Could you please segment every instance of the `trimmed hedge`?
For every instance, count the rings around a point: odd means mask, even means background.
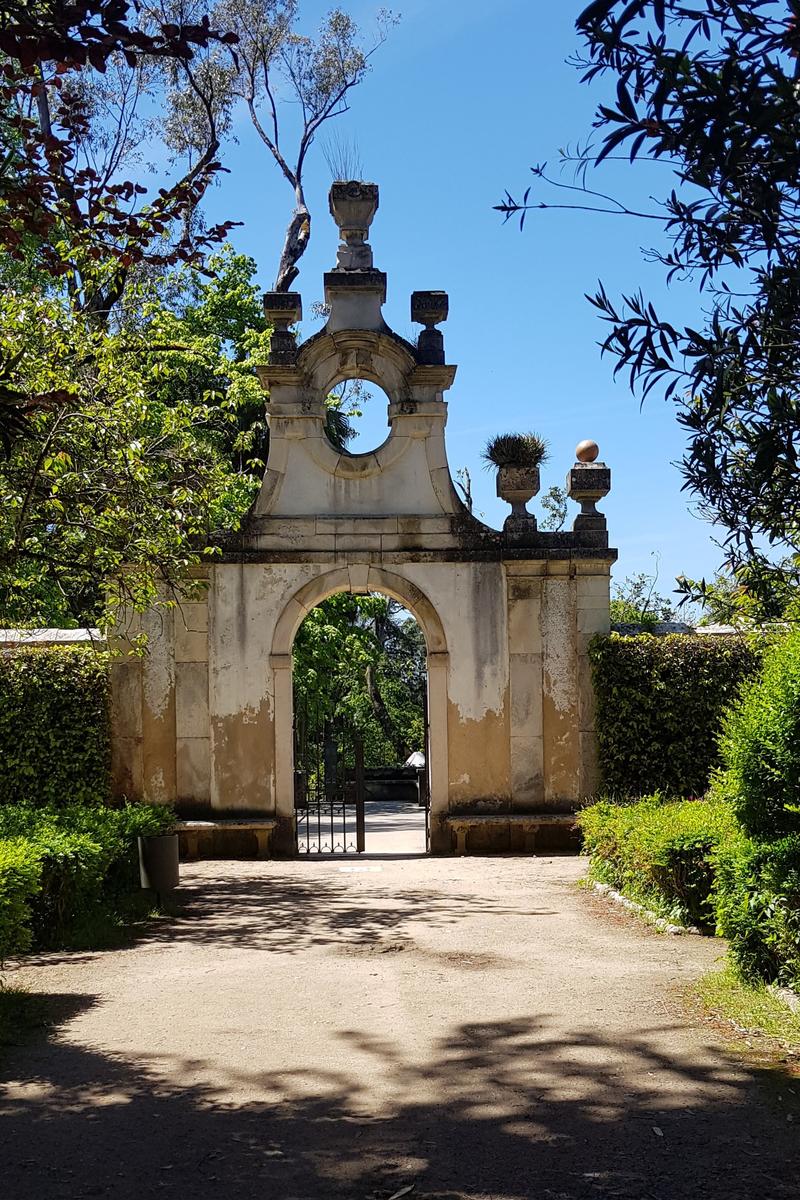
[[[754,838],[768,840],[800,832],[800,631],[793,631],[773,645],[764,656],[763,668],[757,678],[745,689],[741,698],[726,715],[720,745],[723,767],[713,786],[714,791],[732,802],[743,828]]]
[[[27,950],[32,943],[32,902],[40,887],[41,879],[41,866],[40,857],[35,847],[23,838],[5,841],[0,840],[0,964],[8,953]]]
[[[737,696],[744,681],[754,675],[760,664],[761,652],[744,638],[679,635],[656,637],[646,634],[631,637],[613,634],[594,638],[590,647],[596,704],[596,722],[601,791],[605,796],[638,797],[658,792],[677,797],[702,796],[707,789],[711,775],[720,762],[717,742],[724,711]]]
[[[721,847],[741,837],[731,807],[721,802],[697,801],[665,801],[657,794],[630,805],[601,802],[584,809],[579,816],[585,847],[592,859],[592,875],[670,920],[710,927],[715,923],[714,893],[716,878],[716,856]]]
[[[800,990],[800,836],[796,835],[771,843],[746,842],[724,848],[719,856],[718,911],[719,932],[729,939],[731,955],[739,971],[746,979],[774,982]]]
[[[54,947],[62,944],[76,924],[101,917],[114,918],[128,896],[139,889],[136,836],[162,834],[170,828],[175,816],[166,808],[135,804],[117,810],[100,805],[71,805],[61,806],[6,805],[0,808],[0,958],[35,947]]]
[[[26,647],[0,653],[0,805],[21,801],[57,805],[67,802],[98,800],[108,798],[110,773],[109,685],[108,656],[90,647]]]

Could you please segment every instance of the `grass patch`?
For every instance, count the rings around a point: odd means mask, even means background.
[[[730,966],[704,976],[695,987],[696,994],[703,1005],[711,1014],[731,1024],[736,1034],[768,1038],[793,1055],[800,1055],[800,1014],[796,1014],[770,992],[765,984],[753,984],[742,982]]]

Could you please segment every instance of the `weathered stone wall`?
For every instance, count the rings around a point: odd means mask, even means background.
[[[610,472],[592,456],[569,471],[569,492],[583,507],[570,532],[542,534],[515,494],[513,514],[502,533],[483,525],[466,510],[452,485],[445,448],[446,401],[456,370],[445,363],[442,334],[435,328],[448,313],[445,293],[414,293],[411,316],[426,326],[416,346],[390,332],[381,316],[386,277],[372,268],[371,249],[344,223],[338,268],[324,277],[331,317],[322,331],[298,347],[288,326],[300,316],[300,298],[293,294],[269,294],[264,303],[275,328],[269,365],[258,370],[269,398],[270,445],[268,467],[259,497],[241,532],[225,538],[206,572],[206,596],[178,609],[148,613],[141,624],[149,645],[143,658],[121,658],[114,669],[114,777],[116,793],[174,802],[185,815],[274,815],[278,822],[273,844],[279,853],[292,853],[294,810],[291,653],[294,634],[308,611],[331,593],[381,591],[396,598],[415,615],[427,641],[432,850],[447,853],[454,845],[447,817],[460,813],[567,813],[595,788],[593,705],[587,650],[590,637],[609,628],[609,569],[616,556],[594,502],[609,490]],[[370,454],[350,455],[336,450],[325,435],[325,396],[338,381],[352,378],[372,379],[388,393],[388,440]],[[377,205],[377,191],[351,186],[362,213]]]
[[[310,606],[335,590],[389,591],[416,614],[429,646],[433,848],[447,851],[451,841],[443,820],[449,812],[569,811],[595,788],[592,695],[586,651],[589,637],[608,628],[608,564],[597,561],[427,562],[385,564],[381,568],[366,565],[225,563],[209,567],[207,599],[149,618],[149,645],[145,657],[119,662],[113,670],[115,791],[121,794],[172,802],[187,816],[273,814],[282,819],[277,848],[291,851],[293,805],[291,639]]]

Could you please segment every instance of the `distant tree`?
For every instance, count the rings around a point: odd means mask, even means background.
[[[542,496],[541,503],[546,515],[540,526],[544,531],[557,532],[562,529],[566,521],[568,512],[567,495],[566,490],[554,484]]]
[[[426,673],[426,651],[424,639],[416,622],[397,602],[380,595],[358,596],[344,593],[328,598],[309,613],[299,630],[294,645],[294,675],[296,706],[304,723],[309,744],[316,745],[321,741],[326,723],[345,714],[364,739],[367,766],[402,764],[412,750],[424,748],[423,710]]]
[[[610,604],[611,620],[615,623],[627,623],[640,625],[645,628],[652,627],[660,622],[678,620],[674,605],[670,600],[656,591],[657,573],[652,575],[645,572],[641,572],[625,578],[623,583],[614,585]]]
[[[800,581],[800,7],[794,0],[597,0],[577,18],[585,49],[577,61],[586,82],[608,75],[616,82],[615,98],[598,106],[594,127],[598,137],[579,152],[562,156],[577,167],[573,185],[550,175],[545,164],[532,168],[536,183],[518,201],[508,194],[499,208],[506,216],[557,207],[642,219],[665,230],[669,247],[647,251],[648,258],[663,264],[668,280],[692,280],[705,296],[705,318],[700,328],[670,323],[639,290],[615,302],[602,287],[590,298],[610,327],[602,346],[644,398],[656,391],[674,401],[689,441],[681,466],[687,489],[721,534],[727,568],[767,617],[782,611],[785,588]],[[636,208],[589,184],[589,168],[618,157],[662,163],[672,180],[645,209]],[[566,190],[563,204],[540,198],[543,183]]]
[[[172,141],[175,146],[191,145],[203,131],[210,111],[219,127],[227,122],[236,103],[243,103],[258,137],[293,191],[294,207],[287,227],[274,285],[276,291],[290,291],[310,237],[311,217],[304,186],[305,170],[311,148],[323,125],[348,111],[350,92],[366,77],[374,51],[385,41],[387,27],[395,20],[387,10],[378,12],[378,31],[374,43],[367,44],[356,21],[340,8],[333,9],[324,20],[315,38],[298,33],[299,6],[297,0],[223,0],[212,9],[211,20],[236,33],[237,43],[228,50],[210,45],[200,66],[175,60],[174,68],[175,83],[170,96]],[[294,127],[299,116],[299,132],[287,136],[285,126]]]

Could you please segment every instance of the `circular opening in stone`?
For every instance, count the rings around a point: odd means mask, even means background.
[[[370,381],[362,379],[350,379],[337,383],[328,394],[328,409],[327,432],[329,439],[336,449],[354,455],[370,453],[385,441],[389,433],[388,418],[389,397],[379,386]]]

